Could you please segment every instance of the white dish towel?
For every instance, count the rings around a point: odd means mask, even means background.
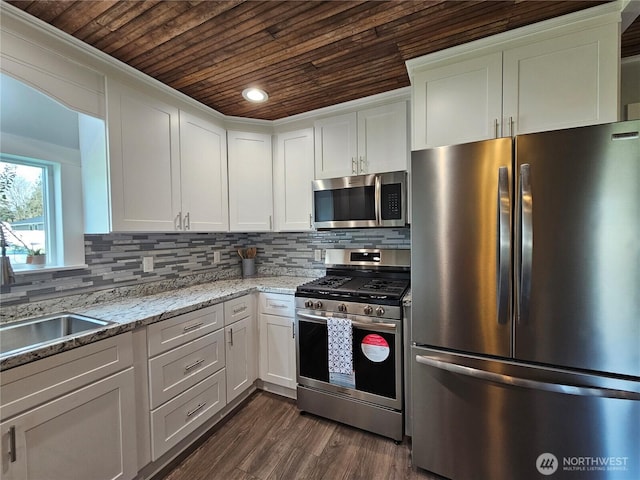
[[[352,348],[353,338],[351,322],[349,319],[329,317],[327,318],[328,340],[328,364],[330,373],[352,374],[353,370],[353,361]]]

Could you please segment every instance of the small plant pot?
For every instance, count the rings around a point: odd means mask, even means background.
[[[29,255],[26,262],[27,264],[38,265],[45,265],[46,263],[46,255]]]

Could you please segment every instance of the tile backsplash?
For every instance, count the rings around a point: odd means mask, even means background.
[[[17,274],[15,284],[1,287],[0,302],[5,306],[123,287],[136,286],[139,292],[141,285],[170,280],[172,286],[176,287],[241,276],[241,262],[236,249],[254,246],[258,249],[256,261],[257,274],[264,275],[320,276],[324,274],[324,261],[314,261],[314,251],[330,248],[410,248],[410,228],[391,229],[362,229],[291,233],[169,233],[85,235],[85,258],[87,268]],[[154,259],[154,271],[143,273],[142,258],[150,256]],[[220,250],[220,263],[214,263],[214,253]]]

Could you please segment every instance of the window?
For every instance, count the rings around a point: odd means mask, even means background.
[[[53,190],[54,167],[51,163],[30,159],[25,159],[7,155],[0,155],[0,221],[6,244],[6,253],[15,269],[32,265],[56,264],[55,251],[55,225],[49,221],[50,213],[55,211]]]
[[[104,121],[73,111],[46,95],[7,75],[0,74],[0,104],[3,110],[0,118],[0,214],[5,240],[9,245],[7,253],[16,272],[28,272],[42,268],[79,267],[84,265],[83,171],[93,177],[97,165],[106,165],[106,154]],[[28,257],[37,250],[47,254]]]

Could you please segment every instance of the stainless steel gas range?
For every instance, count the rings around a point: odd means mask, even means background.
[[[326,276],[300,286],[296,292],[296,317],[297,405],[300,410],[318,415],[401,441],[403,437],[403,318],[402,299],[410,284],[410,251],[377,249],[332,249],[326,251],[325,262],[327,269]]]

